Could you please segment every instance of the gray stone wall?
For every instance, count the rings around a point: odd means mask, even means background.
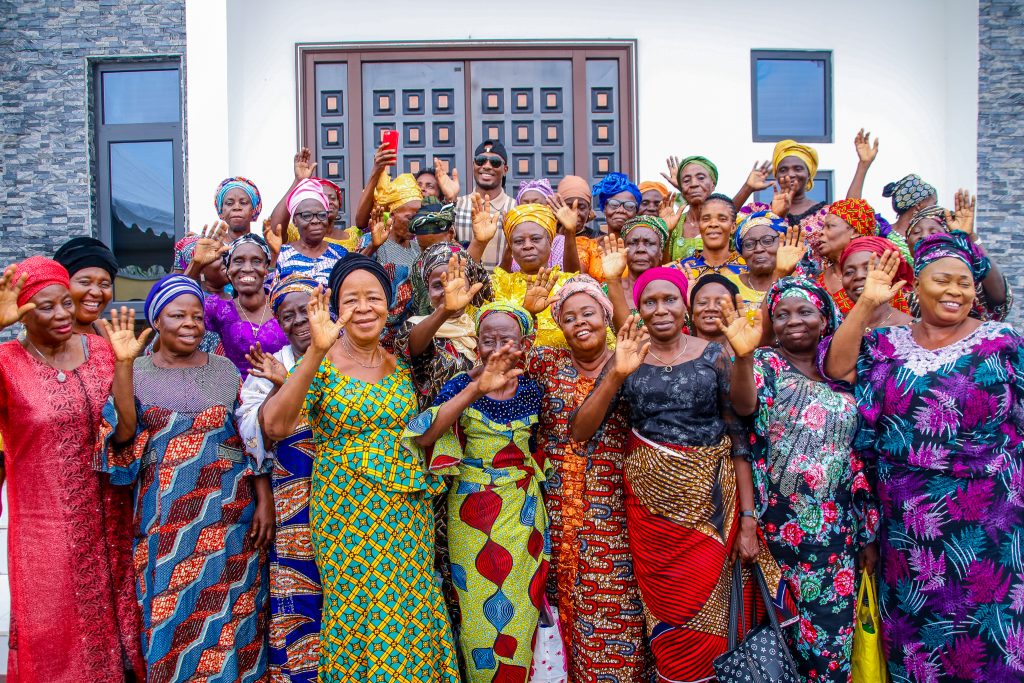
[[[90,59],[185,54],[185,0],[0,0],[0,206],[0,264],[4,265],[34,254],[52,255],[57,246],[73,235],[97,234],[93,206],[90,103],[91,99]]]
[[[1008,277],[1016,296],[1012,320],[1019,325],[1024,321],[1024,191],[1024,0],[979,0],[979,43],[978,198],[978,219],[979,237],[993,259]]]

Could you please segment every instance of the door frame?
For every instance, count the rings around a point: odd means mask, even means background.
[[[348,140],[363,143],[362,66],[363,62],[400,61],[460,61],[489,60],[567,59],[573,61],[573,157],[577,176],[590,177],[580,170],[590,168],[587,139],[587,116],[590,106],[585,76],[587,59],[617,59],[620,63],[618,97],[620,132],[618,169],[634,178],[637,170],[636,152],[638,141],[636,84],[637,80],[636,39],[618,40],[541,41],[525,40],[483,41],[445,41],[296,43],[296,83],[297,146],[317,149],[316,109],[306,103],[316,100],[315,69],[317,62],[345,62],[348,76]],[[349,208],[356,206],[363,191],[364,174],[363,155],[349,153]],[[469,68],[464,68],[466,123],[472,121],[471,74]],[[466,143],[466,157],[462,164],[464,178],[471,178],[469,159],[473,152],[470,138]]]

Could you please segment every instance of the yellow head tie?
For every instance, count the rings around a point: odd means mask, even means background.
[[[789,156],[793,156],[802,160],[807,167],[809,172],[809,178],[805,191],[809,191],[813,186],[813,179],[816,173],[818,166],[818,156],[816,151],[812,147],[797,142],[793,140],[782,140],[777,143],[774,149],[772,163],[773,171],[777,176],[777,170],[782,160]]]
[[[374,192],[374,199],[376,204],[382,206],[391,211],[407,203],[424,199],[413,174],[408,173],[402,174],[392,181],[386,172],[381,174]]]
[[[503,228],[506,239],[510,240],[513,229],[524,222],[533,222],[539,224],[548,234],[550,239],[554,239],[557,231],[557,218],[549,206],[542,204],[526,204],[516,206],[506,214]]]

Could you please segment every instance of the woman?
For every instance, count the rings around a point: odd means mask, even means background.
[[[266,353],[275,353],[287,344],[287,339],[271,312],[270,302],[264,286],[271,258],[270,251],[264,239],[251,233],[242,236],[230,244],[223,256],[228,275],[237,297],[229,301],[209,296],[205,298],[205,325],[221,337],[225,354],[240,371],[243,382],[248,375],[250,368],[246,355],[251,347],[259,342]]]
[[[659,217],[640,216],[630,220],[623,226],[622,237],[604,236],[602,247],[602,264],[601,269],[603,273],[622,273],[622,275],[604,275],[608,288],[608,294],[613,306],[613,324],[620,328],[632,310],[632,289],[638,277],[647,270],[661,264],[670,233],[664,220]]]
[[[851,305],[855,305],[865,285],[871,259],[883,256],[896,248],[889,240],[878,237],[857,237],[852,240],[843,252],[839,260],[842,276],[843,290]],[[867,327],[871,329],[909,325],[913,320],[911,316],[895,307],[892,302],[886,302],[875,309]],[[912,286],[914,279],[913,270],[900,255],[896,278],[905,282],[908,286]]]
[[[749,307],[759,307],[766,293],[779,278],[792,274],[806,252],[802,228],[790,226],[783,220],[768,210],[745,216],[738,216],[739,223],[735,236],[735,247],[748,267],[748,271],[738,275],[736,282],[741,300]]]
[[[108,247],[101,241],[91,237],[76,237],[63,244],[54,255],[54,260],[63,265],[70,275],[70,285],[69,289],[75,308],[74,333],[79,334],[100,334],[100,327],[98,321],[113,297],[113,282],[118,270],[118,262]]]
[[[680,193],[688,208],[683,218],[678,224],[672,234],[670,258],[673,261],[689,258],[704,248],[700,229],[701,207],[704,201],[714,193],[718,179],[718,170],[715,164],[705,157],[696,155],[687,157],[675,164],[671,179]]]
[[[298,229],[298,239],[282,246],[279,255],[271,254],[272,259],[276,256],[275,280],[297,273],[310,277],[325,285],[329,274],[334,264],[349,253],[343,246],[325,240],[330,233],[330,203],[319,182],[308,178],[298,183],[286,199],[290,222]]]
[[[724,320],[724,314],[728,307],[739,308],[740,291],[735,283],[719,273],[708,273],[695,281],[690,292],[689,307],[689,328],[695,337],[719,344],[732,359],[734,356],[728,339],[719,326]]]
[[[691,279],[696,279],[707,273],[721,273],[734,279],[748,269],[741,256],[732,249],[732,236],[736,226],[736,209],[730,198],[721,194],[711,194],[704,199],[700,206],[700,233],[703,246],[691,256],[674,264],[688,273]]]
[[[425,198],[420,208],[410,222],[409,229],[415,236],[422,253],[435,243],[442,242],[451,242],[455,240],[454,222],[455,218],[455,203],[442,204],[429,201]],[[414,296],[416,296],[415,273],[414,268]]]
[[[309,303],[310,346],[283,386],[265,401],[261,417],[265,437],[280,441],[294,434],[304,411],[313,432],[315,451],[309,506],[313,548],[325,598],[320,635],[319,682],[328,683],[355,681],[395,681],[399,683],[456,683],[459,677],[442,597],[433,576],[433,522],[430,496],[443,489],[443,481],[400,448],[399,438],[408,421],[416,414],[416,396],[407,365],[381,348],[380,340],[394,293],[385,268],[373,259],[352,255],[336,264],[329,278],[329,293],[314,292]]]
[[[272,486],[275,511],[275,534],[269,553],[270,581],[274,589],[270,597],[270,644],[267,667],[272,680],[294,683],[316,683],[323,597],[319,573],[314,562],[310,527],[309,500],[314,450],[311,427],[302,420],[291,435],[275,443],[264,438],[259,415],[268,395],[283,384],[310,345],[310,328],[306,305],[319,282],[296,272],[278,281],[271,293],[274,315],[290,343],[272,355],[265,353],[257,343],[248,358],[252,368],[241,390],[239,407],[237,411],[238,431],[248,454],[254,458],[258,466],[268,460],[273,460]]]
[[[108,479],[93,470],[93,455],[101,421],[101,408],[110,392],[116,362],[109,343],[95,335],[74,333],[75,313],[68,273],[59,263],[36,255],[6,269],[0,279],[0,331],[19,321],[24,325],[25,338],[0,344],[0,434],[4,443],[0,469],[0,488],[7,481],[8,524],[7,553],[11,621],[7,667],[8,680],[24,683],[61,683],[85,680],[126,682],[126,673],[141,681],[145,671],[139,644],[140,616],[134,593],[130,537],[121,523],[123,515]]]
[[[547,178],[525,181],[520,187],[515,199],[517,205],[530,204],[537,204],[550,205],[550,200],[556,195]],[[575,224],[572,225],[573,233],[561,231],[553,238],[547,264],[548,268],[562,267],[565,253],[565,234],[574,234]],[[513,272],[519,271],[519,267],[512,259],[510,246],[506,243],[505,253],[502,260],[502,267]]]
[[[660,217],[663,204],[670,198],[670,193],[667,187],[660,182],[652,181],[643,181],[637,186],[641,193],[641,201],[638,210],[638,216],[653,216]]]
[[[586,273],[599,280],[604,276],[601,267],[601,253],[598,245],[597,234],[589,225],[595,217],[593,209],[593,199],[589,182],[578,176],[565,176],[558,184],[557,203],[572,207],[576,210],[575,231],[576,249],[580,272]]]
[[[266,563],[260,560],[273,532],[273,504],[269,480],[270,460],[259,465],[246,455],[235,424],[240,374],[230,360],[198,350],[204,327],[203,292],[196,281],[181,275],[168,275],[154,285],[144,305],[147,321],[160,333],[161,343],[153,355],[138,357],[147,332],[135,338],[133,315],[113,315],[109,335],[117,362],[111,399],[103,410],[105,422],[98,457],[99,469],[110,474],[112,484],[134,486],[136,594],[143,613],[142,643],[148,682],[169,682],[201,677],[210,682],[261,681],[267,672],[266,612],[269,589]]]
[[[720,328],[727,335],[737,356],[732,369],[731,395],[737,414],[754,416],[755,443],[752,456],[757,519],[771,555],[779,563],[786,581],[798,588],[799,628],[785,631],[803,680],[846,683],[850,680],[856,597],[856,564],[873,572],[878,550],[874,541],[878,523],[878,512],[861,456],[852,447],[858,424],[856,403],[851,392],[830,387],[817,371],[815,356],[821,337],[832,334],[842,320],[828,293],[804,278],[785,277],[773,285],[766,298],[766,319],[779,346],[756,348],[762,338],[761,310],[752,320],[729,311]]]
[[[574,441],[569,433],[569,417],[592,391],[599,376],[612,357],[605,335],[612,318],[612,305],[595,280],[582,274],[567,281],[550,308],[568,343],[568,349],[537,347],[528,358],[527,374],[539,383],[542,393],[536,450],[553,468],[544,488],[550,522],[551,560],[547,584],[548,602],[557,607],[567,658],[569,679],[577,683],[646,683],[649,679],[650,654],[645,641],[642,607],[626,533],[626,514],[622,496],[624,449],[628,432],[624,405],[617,407],[595,437],[585,442]]]
[[[233,298],[234,292],[227,275],[222,256],[226,249],[221,240],[220,234],[227,231],[227,224],[220,224],[212,229],[205,225],[200,235],[191,234],[187,235],[175,244],[173,274],[187,274],[195,280],[197,277],[205,296],[228,300]],[[223,345],[218,334],[207,328],[199,348],[203,351],[220,355],[224,355]],[[208,254],[205,266],[192,267],[197,249],[202,254]],[[146,350],[146,355],[151,354],[158,342],[159,337],[155,335]],[[199,249],[201,243],[203,248]]]
[[[917,174],[910,174],[899,180],[885,185],[882,192],[883,197],[891,198],[893,209],[897,216],[897,220],[892,224],[893,231],[907,238],[910,222],[920,210],[935,206],[937,202],[937,193],[934,187],[927,183]]]
[[[730,402],[730,362],[722,346],[682,334],[688,280],[678,269],[657,266],[640,275],[634,288],[634,300],[645,326],[633,315],[619,331],[614,361],[596,387],[570,419],[570,435],[580,443],[592,438],[621,400],[628,407],[632,432],[626,447],[625,500],[630,549],[645,610],[648,634],[659,677],[668,681],[700,681],[713,677],[712,661],[726,651],[731,555],[738,553],[744,562],[759,560],[778,601],[785,595],[778,568],[764,554],[759,558],[751,471],[746,456],[746,434]]]
[[[533,442],[542,393],[534,380],[519,376],[524,370],[515,368],[529,347],[534,328],[531,314],[516,304],[496,302],[483,306],[477,314],[480,366],[445,383],[433,406],[411,422],[402,439],[406,449],[419,460],[427,460],[432,472],[455,477],[448,495],[448,535],[451,566],[461,612],[460,644],[470,683],[527,681],[533,660],[533,644],[543,598],[549,555],[547,544],[548,522],[540,487],[545,478],[543,455],[533,456]]]
[[[614,236],[619,236],[624,223],[637,215],[637,211],[642,198],[639,188],[624,174],[616,172],[612,172],[603,177],[593,188],[593,197],[600,211],[603,212],[608,234]]]
[[[225,239],[230,242],[250,232],[251,224],[257,220],[262,208],[261,195],[253,182],[241,176],[237,176],[223,180],[218,187],[215,194],[215,207],[220,220],[227,224],[228,230]]]
[[[269,221],[269,226],[287,226],[286,243],[293,243],[300,240],[300,234],[295,224],[289,224],[292,213],[288,208],[288,200],[294,190],[305,180],[311,180],[319,184],[329,203],[325,241],[343,247],[347,250],[353,251],[357,250],[361,236],[360,230],[354,226],[343,230],[337,223],[343,201],[343,190],[332,181],[314,176],[317,163],[312,162],[313,155],[309,148],[302,147],[293,159],[293,169],[294,179],[288,190],[272,211]]]
[[[880,604],[889,670],[894,680],[916,682],[1020,680],[1024,669],[1016,644],[1023,626],[1017,606],[1024,584],[1010,550],[1017,546],[1024,517],[1020,504],[1021,443],[1024,439],[1023,338],[1008,324],[969,317],[976,284],[988,274],[989,262],[963,232],[931,234],[916,245],[914,266],[921,319],[909,326],[880,328],[863,334],[874,308],[889,300],[902,283],[892,284],[898,261],[889,253],[869,271],[862,294],[824,351],[825,377],[855,383],[855,395],[863,423],[855,445],[877,458],[878,492],[882,503]]]

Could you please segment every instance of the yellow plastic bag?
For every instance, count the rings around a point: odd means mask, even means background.
[[[875,578],[862,569],[856,607],[856,618],[852,657],[852,683],[884,683],[887,679],[887,666],[881,642],[881,622],[875,586]]]

